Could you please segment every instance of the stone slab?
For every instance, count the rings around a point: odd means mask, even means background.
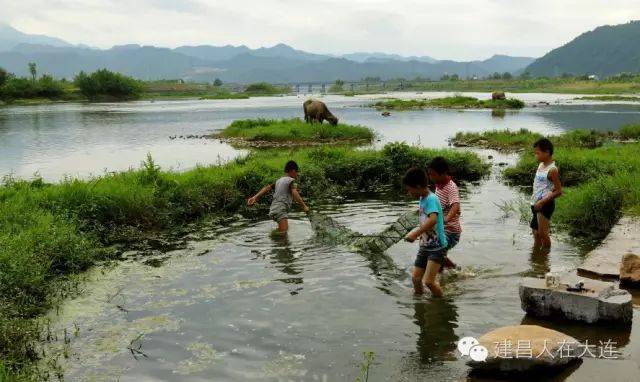
[[[640,219],[628,217],[623,217],[613,228],[609,234],[598,248],[589,253],[582,265],[578,267],[578,273],[583,276],[607,279],[618,279],[620,270],[621,259],[627,253],[633,253],[640,254]]]
[[[614,283],[584,278],[571,273],[560,275],[560,281],[558,287],[547,287],[545,279],[525,278],[521,283],[519,289],[522,309],[532,316],[547,318],[557,317],[589,323],[606,322],[619,322],[625,324],[631,324],[633,313],[632,297],[629,292],[618,288]],[[565,287],[574,285],[578,282],[583,282],[586,291],[578,292],[567,291]]]

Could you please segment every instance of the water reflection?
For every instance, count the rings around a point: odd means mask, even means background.
[[[402,374],[415,376],[423,374],[429,375],[436,369],[450,367],[449,363],[456,360],[455,354],[456,344],[458,340],[455,330],[458,326],[458,315],[456,306],[450,298],[431,298],[417,297],[412,301],[398,303],[413,314],[409,317],[416,327],[415,351],[407,352],[403,358],[402,369]]]

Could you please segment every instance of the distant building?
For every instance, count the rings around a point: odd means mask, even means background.
[[[597,75],[593,74],[592,75],[588,75],[588,80],[598,81],[599,79],[599,77]]]

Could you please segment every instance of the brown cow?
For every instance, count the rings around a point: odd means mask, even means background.
[[[505,100],[506,98],[506,96],[504,92],[502,91],[494,91],[492,94],[492,100]]]
[[[325,119],[332,125],[337,125],[338,119],[329,111],[327,107],[323,102],[316,100],[309,99],[303,103],[304,116],[306,123],[313,123],[317,122],[322,123]]]

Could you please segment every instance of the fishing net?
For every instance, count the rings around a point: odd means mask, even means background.
[[[319,212],[313,211],[308,215],[313,229],[318,237],[339,244],[346,245],[356,250],[382,252],[386,250],[404,238],[406,234],[418,225],[418,217],[416,211],[411,211],[402,215],[393,223],[384,230],[378,233],[365,235],[354,231],[339,223],[330,217]]]

